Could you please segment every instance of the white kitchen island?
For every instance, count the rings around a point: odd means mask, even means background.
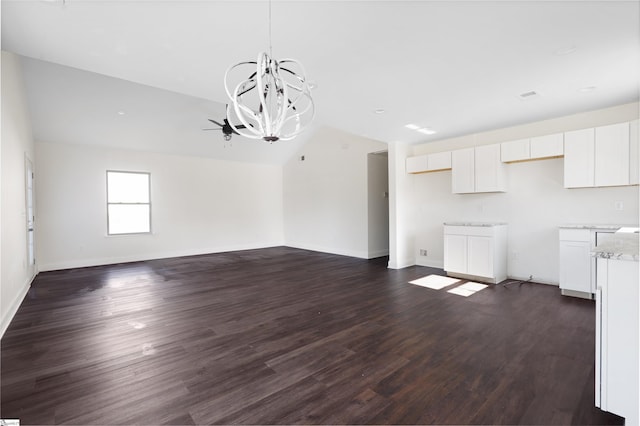
[[[638,233],[617,231],[613,236],[597,246],[593,252],[597,262],[596,293],[596,376],[595,403],[598,408],[625,417],[625,424],[638,425],[640,421],[640,386],[639,373],[640,369],[639,320],[639,238]]]

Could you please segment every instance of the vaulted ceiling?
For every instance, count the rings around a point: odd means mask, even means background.
[[[304,64],[309,79],[315,83],[314,96],[317,113],[314,126],[331,126],[350,133],[386,142],[421,143],[630,102],[638,100],[640,65],[640,1],[282,1],[272,1],[272,44],[274,58],[296,58]],[[222,77],[229,66],[240,61],[256,59],[258,53],[269,48],[269,5],[268,1],[112,0],[2,0],[2,49],[23,55],[27,91],[38,141],[104,144],[258,162],[281,162],[306,139],[272,145],[235,136],[232,145],[225,144],[219,132],[201,131],[209,126],[206,118],[222,119],[226,100]],[[406,128],[409,123],[438,131],[433,135],[425,135]],[[534,96],[519,96],[532,91]]]

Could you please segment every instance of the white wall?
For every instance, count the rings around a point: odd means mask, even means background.
[[[406,175],[405,166],[406,157],[411,155],[411,148],[408,144],[397,142],[389,145],[389,216],[390,228],[389,232],[390,248],[388,267],[394,269],[404,268],[415,264],[414,248],[416,227],[420,226],[414,218],[414,195],[412,189],[413,180],[411,175]]]
[[[559,279],[559,265],[558,226],[569,223],[638,224],[639,208],[639,186],[597,188],[563,189],[563,158],[518,163],[507,164],[508,188],[507,193],[477,194],[451,194],[451,171],[411,175],[412,197],[413,208],[416,219],[415,238],[413,249],[417,264],[438,267],[443,266],[443,221],[503,221],[509,223],[508,252],[508,276],[514,278],[526,278],[533,274],[535,281],[556,284]],[[440,148],[451,146],[462,147],[461,141],[482,143],[499,142],[507,140],[631,120],[638,115],[638,104],[632,104],[491,132],[454,140],[449,144],[445,141],[437,143]],[[432,145],[426,144],[414,148],[414,153],[435,152]],[[419,249],[428,249],[428,257],[418,256]],[[625,209],[617,210],[615,204],[621,200]]]
[[[34,147],[29,116],[24,91],[20,61],[16,55],[3,51],[1,55],[2,87],[1,104],[2,108],[1,155],[1,226],[0,308],[1,324],[0,335],[2,335],[23,299],[36,272],[35,267],[28,265],[27,258],[25,181],[25,158],[34,159]]]
[[[389,255],[389,199],[388,194],[389,190],[388,179],[388,152],[374,153],[368,154],[368,250],[368,258],[374,258]]]
[[[367,154],[387,149],[387,144],[345,133],[334,129],[319,128],[309,139],[306,145],[286,163],[283,169],[284,207],[284,232],[286,245],[293,247],[364,258],[369,258],[368,238],[367,163]],[[305,161],[299,160],[304,155]]]
[[[38,241],[38,253],[40,270],[47,270],[243,249],[283,245],[282,206],[282,174],[280,166],[250,164],[209,159],[57,143],[36,143],[36,162],[38,166],[37,209],[39,218]],[[106,170],[142,171],[151,173],[152,235],[106,236]]]

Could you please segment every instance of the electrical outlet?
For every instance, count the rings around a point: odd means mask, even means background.
[[[425,256],[425,258],[428,254],[427,250],[425,249],[421,249],[419,250],[420,256]]]
[[[620,211],[624,210],[624,203],[622,201],[618,201],[616,202],[615,203],[615,209]]]

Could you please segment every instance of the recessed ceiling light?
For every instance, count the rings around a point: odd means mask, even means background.
[[[419,132],[428,135],[432,135],[438,132],[429,128],[421,128],[416,130]]]
[[[583,93],[591,92],[597,89],[597,87],[595,86],[587,86],[579,89],[578,90]]]
[[[568,55],[575,52],[577,50],[576,46],[571,45],[573,46],[568,46],[556,49],[554,52],[555,55],[560,56]]]
[[[420,126],[413,124],[409,124],[405,125],[405,127],[412,130],[416,130],[420,128]]]
[[[118,113],[117,111],[118,115],[125,115],[125,111],[118,111]]]
[[[374,113],[378,114],[382,114],[386,112],[384,109],[379,108],[379,109],[374,110]]]

